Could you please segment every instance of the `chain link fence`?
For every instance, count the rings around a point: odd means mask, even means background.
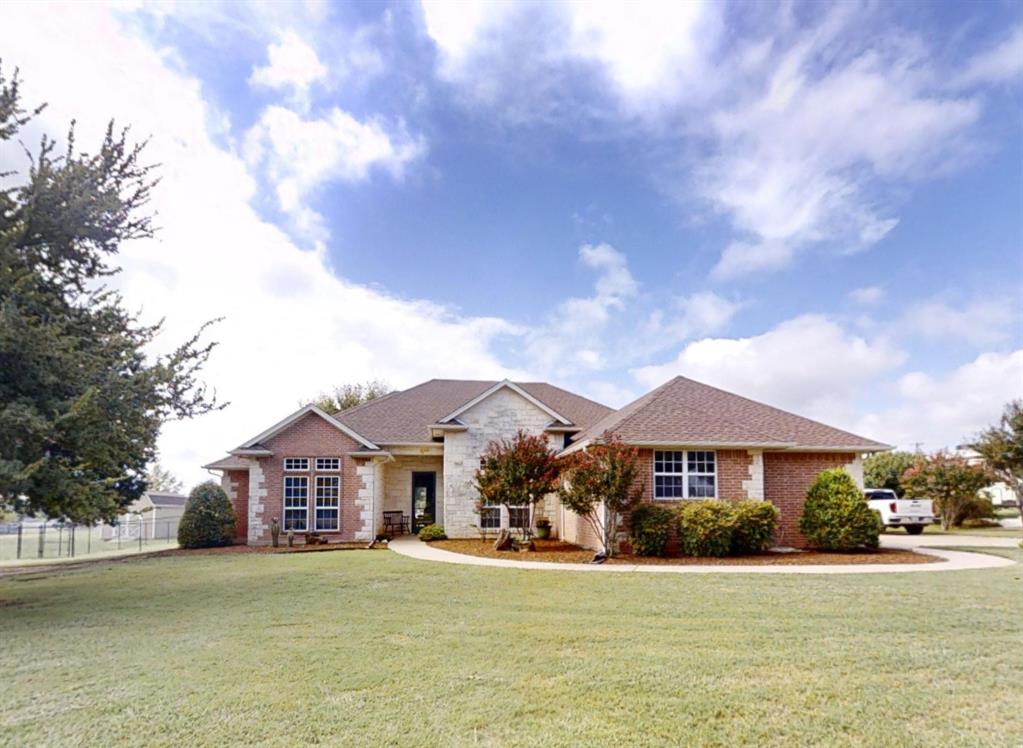
[[[149,517],[145,513],[125,515],[113,523],[88,525],[57,521],[25,520],[9,523],[0,523],[0,563],[50,559],[57,560],[136,553],[177,547],[177,534],[180,517],[162,519]]]

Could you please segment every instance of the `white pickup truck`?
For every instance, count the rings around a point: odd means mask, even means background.
[[[925,526],[935,522],[932,501],[928,499],[899,499],[894,491],[887,489],[866,489],[864,493],[869,507],[878,512],[885,527],[904,527],[907,533],[913,535],[921,534]]]

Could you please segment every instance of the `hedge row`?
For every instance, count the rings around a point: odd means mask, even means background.
[[[672,527],[675,531],[679,548],[685,556],[715,556],[742,555],[761,552],[769,549],[778,526],[779,512],[773,504],[765,501],[745,501],[736,503],[712,500],[685,503],[673,508],[646,503],[632,512],[630,519],[630,539],[634,554],[644,556],[665,556]]]

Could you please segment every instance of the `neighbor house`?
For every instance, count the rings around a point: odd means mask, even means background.
[[[798,522],[805,494],[817,472],[841,466],[862,486],[862,455],[890,448],[885,445],[679,376],[617,411],[547,383],[499,381],[432,380],[333,415],[308,405],[232,450],[226,457],[204,467],[217,471],[238,515],[238,540],[252,544],[269,543],[272,519],[277,518],[283,531],[312,532],[341,541],[370,541],[383,525],[385,512],[400,512],[409,518],[412,532],[429,523],[442,524],[450,537],[470,537],[519,524],[505,507],[480,507],[472,478],[489,443],[514,436],[518,430],[547,436],[554,450],[565,453],[585,448],[609,431],[640,450],[644,500],[668,503],[698,499],[765,500],[777,505],[781,513],[780,544],[802,545]],[[552,494],[540,507],[562,539],[594,548],[585,523],[563,508]]]

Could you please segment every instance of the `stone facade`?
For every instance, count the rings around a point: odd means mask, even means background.
[[[445,436],[443,461],[444,527],[449,537],[474,537],[478,532],[479,516],[474,509],[478,494],[472,486],[473,475],[479,466],[481,456],[492,441],[513,438],[519,430],[532,434],[542,434],[553,417],[509,388],[501,388],[457,417],[469,428],[465,431],[449,433]],[[561,435],[551,435],[552,447],[560,447],[563,442]],[[501,508],[502,525],[507,526],[507,511]]]
[[[418,455],[397,455],[391,460],[382,465],[382,487],[381,500],[377,504],[376,514],[378,526],[383,526],[383,511],[401,511],[410,517],[412,513],[412,473],[417,472],[431,472],[436,474],[435,505],[435,522],[443,523],[445,501],[444,484],[443,459],[442,455],[426,454]]]

